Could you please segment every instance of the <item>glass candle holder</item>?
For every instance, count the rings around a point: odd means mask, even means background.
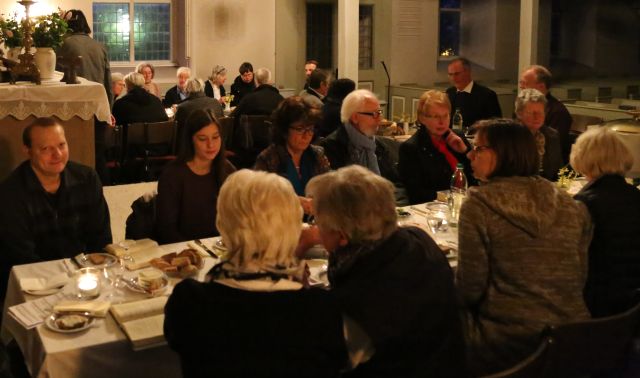
[[[100,276],[101,271],[98,269],[89,267],[80,269],[74,275],[76,291],[76,298],[83,300],[91,300],[97,298],[100,294],[101,285]]]

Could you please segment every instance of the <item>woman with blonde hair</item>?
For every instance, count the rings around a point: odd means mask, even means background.
[[[216,222],[228,251],[223,261],[210,271],[204,284],[188,278],[176,286],[165,308],[165,335],[170,347],[180,355],[184,377],[336,377],[348,360],[342,328],[342,318],[337,306],[328,292],[321,289],[303,289],[303,271],[294,255],[301,229],[302,209],[290,182],[275,174],[242,169],[228,177],[220,192],[217,209],[218,217]]]
[[[447,95],[439,91],[431,90],[423,93],[418,103],[417,116],[418,131],[410,138],[400,145],[398,170],[411,204],[421,203],[435,200],[439,190],[449,189],[451,177],[458,163],[462,163],[470,184],[476,184],[470,173],[470,165],[466,154],[469,150],[470,146],[463,134],[449,129],[451,105]]]
[[[224,106],[224,99],[226,92],[224,86],[227,76],[227,71],[225,67],[217,65],[212,69],[212,74],[208,79],[205,84],[205,95],[216,99]]]
[[[622,312],[632,306],[636,289],[640,287],[640,200],[640,190],[626,182],[624,176],[632,167],[634,160],[629,150],[619,139],[615,132],[603,127],[589,130],[579,136],[571,151],[570,159],[572,167],[578,172],[586,176],[588,182],[574,197],[587,205],[595,226],[593,239],[589,249],[589,269],[587,281],[584,291],[585,300],[589,309],[594,317],[607,316]]]

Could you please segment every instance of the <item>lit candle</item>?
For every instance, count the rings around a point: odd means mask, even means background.
[[[78,295],[81,298],[87,298],[96,297],[99,293],[99,284],[97,275],[90,273],[86,273],[79,276],[77,281]]]

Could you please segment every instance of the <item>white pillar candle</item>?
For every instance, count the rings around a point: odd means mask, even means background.
[[[99,293],[99,286],[98,277],[94,274],[88,273],[80,276],[77,282],[78,292],[80,297],[96,297]]]

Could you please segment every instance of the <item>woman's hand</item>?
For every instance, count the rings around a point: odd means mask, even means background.
[[[312,203],[312,199],[310,198],[299,196],[299,199],[302,207],[305,214],[313,214]]]
[[[467,152],[467,146],[462,139],[458,135],[453,132],[449,132],[448,135],[445,140],[447,144],[448,145],[455,151],[462,154]]]
[[[299,243],[295,251],[295,255],[299,258],[303,257],[305,252],[315,245],[321,243],[320,234],[317,226],[312,226],[303,228],[299,239]]]

